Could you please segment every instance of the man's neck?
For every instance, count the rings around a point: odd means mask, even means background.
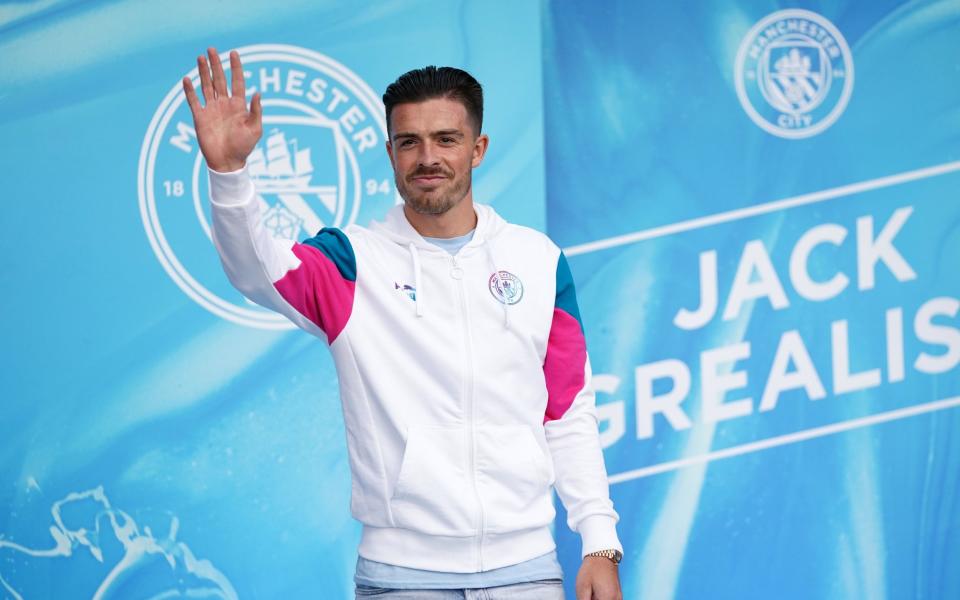
[[[406,217],[410,224],[421,236],[441,239],[458,237],[467,234],[477,226],[477,218],[472,201],[472,197],[468,195],[455,206],[443,214],[435,215],[418,213],[405,204],[403,209]]]

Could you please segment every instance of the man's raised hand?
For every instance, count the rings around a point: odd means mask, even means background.
[[[207,52],[208,57],[201,56],[197,59],[204,105],[201,104],[191,80],[186,76],[183,80],[183,88],[194,119],[194,124],[199,144],[208,166],[215,171],[228,172],[241,169],[262,134],[262,111],[260,93],[253,94],[248,111],[245,96],[245,83],[239,54],[235,51],[230,52],[231,80],[231,90],[228,91],[225,74],[216,50],[211,47]]]

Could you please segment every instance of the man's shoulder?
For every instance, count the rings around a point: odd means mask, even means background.
[[[501,243],[506,243],[522,251],[542,253],[545,258],[552,261],[556,260],[561,250],[557,244],[545,233],[534,228],[527,226],[507,222],[498,237]]]
[[[370,229],[361,225],[353,224],[342,227],[324,227],[316,233],[316,235],[308,239],[336,238],[345,242],[354,242],[359,239],[361,239],[370,234]]]

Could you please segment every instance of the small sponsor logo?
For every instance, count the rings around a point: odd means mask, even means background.
[[[237,48],[243,62],[248,99],[256,92],[262,93],[264,137],[247,158],[247,170],[254,182],[263,226],[275,239],[299,241],[316,234],[321,227],[341,227],[381,218],[397,201],[390,165],[382,149],[386,134],[382,102],[365,82],[343,64],[310,49],[287,45],[265,44]],[[141,214],[148,240],[164,270],[186,295],[217,316],[246,326],[270,329],[287,329],[295,326],[283,316],[255,305],[232,287],[220,267],[212,244],[207,173],[180,82],[175,84],[160,104],[144,138],[140,156],[138,184]],[[198,70],[186,74],[199,87]],[[229,61],[224,64],[229,82]]]
[[[823,132],[837,120],[847,106],[854,84],[854,68],[851,52],[841,33],[829,20],[814,12],[798,9],[788,9],[772,13],[755,24],[743,39],[736,56],[734,77],[737,95],[744,110],[759,127],[776,136],[791,139],[806,138]]]
[[[406,284],[402,284],[395,282],[394,284],[395,290],[411,300],[414,301],[416,300],[416,287]]]
[[[490,276],[488,284],[489,289],[494,298],[502,303],[510,305],[518,303],[522,299],[524,290],[522,282],[516,275],[506,271],[497,271]]]

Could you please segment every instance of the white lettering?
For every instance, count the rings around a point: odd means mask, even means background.
[[[333,88],[332,92],[333,98],[326,108],[327,112],[333,112],[340,103],[344,101],[348,100],[348,96],[347,96],[337,88]]]
[[[789,304],[784,291],[764,246],[760,240],[752,240],[746,244],[734,280],[730,294],[723,315],[723,321],[732,320],[739,315],[744,302],[758,298],[767,297],[775,310],[786,308]],[[758,277],[756,281],[750,281],[755,270]]]
[[[173,136],[169,139],[170,143],[183,151],[187,153],[193,153],[194,149],[191,143],[191,138],[196,139],[196,132],[194,128],[183,122],[177,122],[177,135]]]
[[[323,101],[325,94],[325,90],[328,84],[324,79],[315,79],[310,82],[310,90],[307,94],[306,98],[311,102],[317,104]]]
[[[845,289],[849,282],[849,278],[842,273],[838,273],[826,282],[818,283],[810,277],[808,268],[809,256],[814,247],[823,243],[830,243],[839,247],[843,242],[847,234],[846,228],[833,224],[825,224],[813,228],[806,232],[796,243],[790,257],[790,279],[798,294],[809,300],[822,301],[835,297]]]
[[[365,152],[368,149],[376,147],[377,143],[378,137],[373,127],[368,126],[353,135],[352,138],[357,144],[357,151],[361,153]]]
[[[288,94],[296,96],[304,96],[304,91],[302,88],[303,81],[306,77],[306,72],[291,69],[288,73],[286,82],[285,91]]]
[[[792,330],[784,333],[781,337],[764,391],[758,411],[763,412],[774,409],[782,392],[790,390],[804,388],[808,397],[812,400],[818,400],[826,397],[826,391],[802,339],[797,330]],[[787,370],[791,362],[797,367],[792,373]]]
[[[812,123],[812,116],[808,114],[792,114],[782,113],[777,117],[777,122],[780,127],[788,129],[793,128],[809,127]]]
[[[926,343],[946,346],[946,352],[937,356],[922,351],[914,363],[917,370],[925,373],[932,374],[944,373],[956,367],[960,362],[960,331],[955,327],[934,324],[933,319],[937,316],[946,316],[954,318],[960,310],[960,302],[956,298],[946,297],[940,297],[929,300],[921,306],[915,317],[914,326],[918,339]]]
[[[674,317],[674,324],[682,329],[693,330],[704,326],[712,319],[717,310],[718,300],[717,254],[715,250],[700,253],[699,261],[700,269],[700,305],[696,311],[690,311],[682,307]]]
[[[622,438],[626,430],[625,408],[623,400],[596,404],[596,414],[599,423],[608,422],[608,426],[600,431],[599,436],[601,447],[606,448],[614,444]],[[596,374],[592,379],[593,387],[596,394],[615,394],[620,384],[620,378],[614,375],[604,374]]]
[[[848,322],[844,320],[838,320],[831,323],[833,380],[833,388],[834,394],[840,394],[878,386],[881,382],[880,370],[876,368],[858,373],[850,373],[850,355],[848,333]]]
[[[352,132],[355,125],[361,121],[365,120],[365,116],[356,105],[352,105],[338,120],[347,132]]]
[[[281,76],[279,68],[275,67],[268,73],[266,68],[259,69],[260,83],[259,87],[262,94],[267,92],[269,87],[272,87],[275,92],[280,92]]]
[[[886,224],[878,236],[873,239],[873,218],[869,216],[857,218],[857,248],[858,270],[858,286],[860,290],[872,289],[875,284],[875,265],[881,259],[900,282],[916,279],[916,273],[892,244],[894,238],[913,211],[913,207],[905,207],[897,210]]]
[[[679,406],[689,393],[691,381],[690,371],[684,362],[672,358],[637,366],[635,371],[636,391],[637,439],[651,438],[654,433],[654,416],[659,413],[666,418],[675,431],[683,430],[692,427],[691,420]],[[660,379],[672,379],[672,388],[664,394],[654,395],[654,382]]]
[[[743,342],[736,344],[701,352],[701,378],[702,398],[701,415],[703,421],[707,423],[721,421],[749,415],[753,410],[751,398],[747,398],[725,403],[724,398],[727,392],[745,387],[748,382],[746,371],[733,371],[732,368],[736,361],[750,357],[750,342]],[[729,364],[731,368],[730,372],[722,374],[719,371],[719,366]]]

